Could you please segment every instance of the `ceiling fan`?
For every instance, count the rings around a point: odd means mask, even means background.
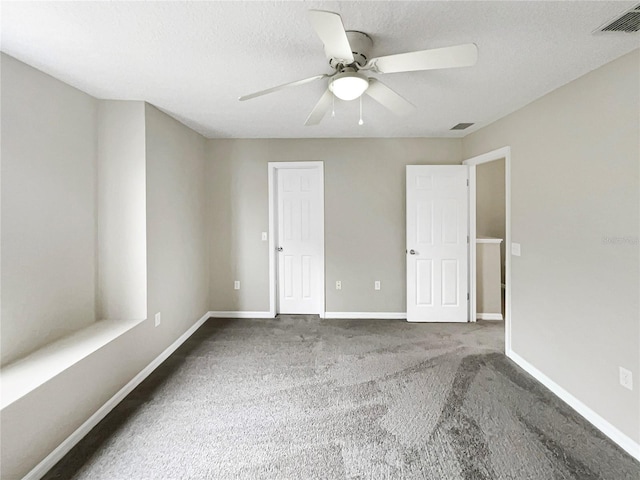
[[[320,74],[239,97],[240,102],[287,88],[306,84],[321,79],[328,79],[328,87],[305,121],[305,126],[318,124],[331,107],[333,97],[348,101],[356,99],[366,94],[397,115],[403,115],[411,112],[416,107],[376,78],[366,76],[363,72],[369,72],[381,74],[471,66],[477,62],[478,50],[476,44],[465,44],[456,46],[389,55],[375,58],[369,58],[369,51],[373,44],[371,37],[364,32],[345,30],[340,14],[319,10],[309,10],[310,22],[324,45],[325,54],[333,70],[332,74]]]

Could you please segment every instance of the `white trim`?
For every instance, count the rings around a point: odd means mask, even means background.
[[[620,447],[637,460],[640,461],[640,444],[629,437],[575,397],[513,351],[507,350],[506,355],[513,361],[562,400]]]
[[[477,313],[476,316],[477,319],[480,320],[503,321],[503,315],[499,313]]]
[[[511,150],[509,146],[507,146],[473,157],[463,161],[463,165],[477,165],[490,162],[496,160],[504,158],[510,158],[511,154]]]
[[[274,235],[277,230],[275,223],[275,218],[276,192],[275,183],[276,179],[275,174],[275,168],[271,168],[269,163],[268,170],[268,229],[269,269],[269,312],[271,317],[275,317],[276,313],[277,291],[276,286],[277,280],[276,257],[275,250],[276,248]]]
[[[109,413],[130,393],[195,332],[211,316],[209,311],[140,372],[103,405],[77,429],[30,471],[23,478],[23,480],[39,480],[81,440]]]
[[[273,318],[276,316],[269,311],[210,311],[208,315],[212,318],[253,318],[260,319],[269,318]]]
[[[477,307],[476,302],[476,278],[475,274],[476,242],[475,221],[476,223],[475,166],[504,158],[505,162],[505,313],[505,352],[511,351],[511,268],[511,154],[511,148],[507,146],[466,160],[461,163],[470,166],[470,180],[471,192],[475,193],[470,196],[470,223],[473,216],[473,229],[470,233],[470,263],[469,270],[473,270],[474,274],[470,279],[470,304],[475,312]]]
[[[511,246],[512,237],[511,228],[511,159],[511,151],[510,147],[505,147],[505,240],[505,331],[505,351],[511,351],[511,329],[512,313],[511,309],[512,301],[511,295],[512,287]]]
[[[332,319],[397,319],[406,320],[407,316],[406,312],[325,312],[325,318]]]
[[[503,239],[495,238],[483,237],[479,237],[481,238],[476,238],[476,243],[478,244],[482,243],[487,244],[499,244],[503,242]]]
[[[319,292],[320,298],[320,311],[316,313],[322,318],[326,317],[325,311],[326,307],[325,302],[325,239],[324,184],[324,161],[294,161],[292,162],[268,162],[268,206],[269,210],[268,217],[269,224],[268,228],[269,232],[269,313],[271,319],[277,315],[277,278],[276,255],[276,246],[275,242],[277,235],[277,228],[275,211],[277,210],[276,197],[277,187],[275,183],[276,179],[276,170],[288,168],[318,168],[320,172],[321,185],[320,196],[321,194],[320,209],[320,213],[322,220],[320,227],[320,238],[322,242],[321,255],[320,259],[322,266],[320,274],[321,275]]]
[[[469,186],[468,193],[469,194],[468,201],[469,206],[468,211],[469,229],[468,234],[469,238],[468,253],[469,264],[468,267],[468,288],[469,300],[468,304],[469,310],[468,317],[470,322],[476,322],[477,303],[476,288],[476,268],[477,264],[475,242],[476,244],[476,209],[475,205],[476,193],[476,165],[468,165]]]

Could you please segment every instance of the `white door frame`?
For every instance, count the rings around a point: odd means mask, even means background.
[[[482,164],[501,159],[505,160],[505,266],[505,352],[511,352],[511,179],[511,148],[508,146],[465,160],[461,163],[469,166],[470,189],[469,194],[470,201],[469,210],[469,233],[470,237],[469,254],[469,291],[470,295],[469,310],[470,320],[476,322],[476,166]]]
[[[269,260],[269,315],[274,318],[277,314],[277,258],[276,247],[278,227],[276,222],[277,202],[277,194],[276,171],[280,169],[319,169],[320,179],[320,215],[322,219],[320,227],[321,236],[320,263],[321,263],[319,288],[320,302],[321,307],[318,313],[321,319],[325,317],[325,281],[324,226],[325,221],[324,214],[324,165],[322,161],[299,161],[295,162],[268,162],[268,187],[269,209],[269,230],[268,234]]]

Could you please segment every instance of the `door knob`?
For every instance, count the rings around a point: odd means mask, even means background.
[[[277,247],[277,251],[280,252],[284,251],[283,250],[283,247]]]
[[[414,250],[412,249],[408,252],[412,255],[416,255],[417,252]]]

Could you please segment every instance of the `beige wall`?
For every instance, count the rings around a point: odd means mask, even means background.
[[[205,171],[205,138],[150,105],[146,105],[147,205],[147,241],[148,315],[150,319],[159,311],[162,315],[162,324],[154,333],[165,348],[209,310],[207,231],[207,181]]]
[[[491,237],[505,239],[506,235],[505,186],[505,160],[501,159],[476,166],[476,232],[477,236]],[[501,268],[501,282],[504,283],[505,263],[505,241],[500,244]]]
[[[405,165],[410,164],[459,164],[461,160],[461,141],[457,139],[393,139],[209,140],[208,176],[211,226],[211,263],[210,278],[212,311],[269,311],[268,243],[261,241],[261,232],[268,231],[268,197],[267,162],[323,160],[325,177],[325,227],[326,311],[331,312],[402,312],[406,310],[405,271]],[[241,280],[242,290],[233,290],[233,280]],[[374,280],[381,280],[381,291],[374,291]],[[342,280],[342,291],[335,290],[335,280]]]
[[[146,168],[145,145],[145,102],[100,100],[98,110],[98,295],[97,319],[143,319],[147,317],[146,238]]]
[[[5,364],[73,331],[94,322],[96,315],[96,121],[97,100],[4,54],[1,54],[2,154],[2,191],[1,283],[2,289],[1,362]]]
[[[145,106],[145,115],[134,128],[145,131],[145,163],[147,246],[147,299],[150,320],[145,321],[88,356],[41,386],[0,411],[0,441],[1,445],[0,479],[19,480],[57,447],[115,394],[208,311],[206,215],[205,139],[151,106]],[[76,90],[73,96],[60,86],[62,98],[68,94],[66,109],[59,109],[60,118],[46,117],[47,121],[41,120],[28,108],[2,109],[3,143],[3,183],[5,179],[5,162],[15,161],[7,154],[18,155],[24,149],[29,152],[29,144],[15,150],[5,150],[5,126],[11,125],[25,115],[39,126],[38,131],[24,129],[24,143],[37,143],[59,135],[60,123],[68,122],[64,115],[79,119],[77,127],[81,133],[85,121],[85,102],[78,102],[76,96],[85,97]],[[30,94],[42,99],[41,110],[47,111],[46,103],[50,101],[41,90],[49,91],[50,77],[19,64],[12,73],[14,86],[34,81],[37,87],[30,88]],[[68,148],[64,142],[75,145],[76,137],[68,130],[60,149]],[[154,328],[153,313],[162,311],[162,324]],[[3,203],[2,216],[11,215],[15,206]],[[25,286],[17,294],[30,294],[36,298],[40,293]],[[81,190],[93,184],[93,177],[81,179],[84,183],[75,187]],[[30,185],[30,177],[8,177],[19,183]],[[50,181],[68,187],[64,179],[52,174]],[[89,167],[72,156],[75,166],[82,171]],[[3,100],[8,85],[4,81],[7,70],[3,62]],[[46,263],[56,260],[48,258],[49,253],[39,260]],[[56,317],[56,321],[65,326],[66,317]],[[89,130],[87,136],[94,139],[95,132]],[[120,120],[126,123],[131,119],[125,115]],[[2,247],[4,260],[6,246],[3,241]],[[10,300],[3,291],[3,302]],[[83,161],[93,166],[89,157]]]
[[[640,54],[637,50],[576,80],[485,128],[463,139],[465,159],[507,145],[512,147],[512,240],[522,245],[522,256],[512,258],[512,347],[515,352],[636,442],[640,441],[640,364],[639,277],[640,125],[639,116]],[[619,385],[618,366],[623,366],[633,371],[635,388],[632,392]]]

